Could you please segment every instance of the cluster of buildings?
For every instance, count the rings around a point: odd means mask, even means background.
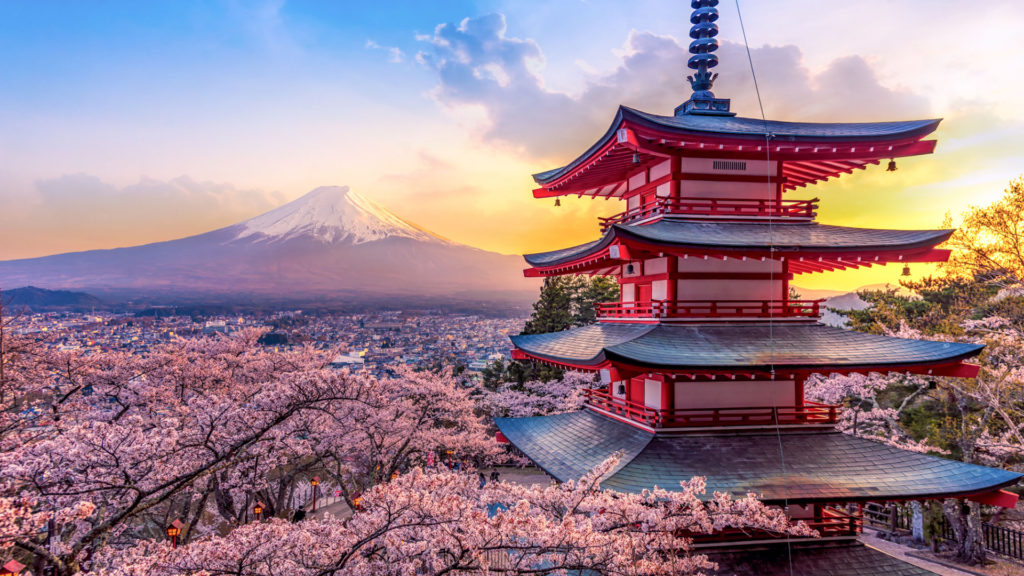
[[[277,349],[309,344],[319,349],[336,353],[333,365],[382,375],[402,364],[417,367],[437,365],[464,367],[471,371],[482,369],[487,363],[508,357],[509,336],[521,332],[525,317],[489,318],[475,315],[449,314],[439,311],[417,312],[381,312],[358,314],[305,313],[298,311],[255,313],[226,316],[184,316],[169,310],[163,313],[58,312],[25,314],[14,319],[11,328],[15,334],[40,336],[49,345],[62,350],[127,350],[143,353],[152,346],[179,338],[192,338],[220,333],[229,334],[245,328],[265,328],[269,330],[261,341],[263,345]]]

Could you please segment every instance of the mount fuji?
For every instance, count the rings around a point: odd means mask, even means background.
[[[537,285],[523,278],[521,258],[485,251],[448,240],[405,220],[347,187],[322,187],[273,210],[237,224],[195,236],[140,246],[60,254],[44,257],[0,262],[0,287],[10,288],[31,285],[54,289],[83,290],[103,297],[190,301],[212,298],[237,301],[368,300],[379,302],[392,297],[465,300],[530,301]]]

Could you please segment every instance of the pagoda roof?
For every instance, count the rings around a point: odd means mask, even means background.
[[[762,323],[659,324],[600,323],[552,333],[511,336],[514,347],[534,358],[572,367],[596,369],[610,365],[683,372],[724,371],[746,369],[757,372],[775,370],[804,370],[814,372],[920,371],[929,367],[948,367],[981,352],[983,345],[898,338],[835,328],[817,323]]]
[[[600,239],[584,244],[559,250],[525,255],[526,262],[537,268],[560,266],[596,256],[615,243],[637,246],[648,245],[657,248],[671,248],[690,249],[706,253],[756,253],[781,252],[791,259],[808,254],[876,253],[881,251],[894,252],[912,252],[926,250],[948,239],[954,230],[898,230],[859,228],[820,224],[815,222],[753,222],[747,223],[703,221],[681,218],[665,217],[660,220],[644,224],[617,224],[610,226]]]
[[[765,546],[724,549],[713,551],[699,550],[707,555],[710,560],[719,564],[719,573],[737,576],[936,576],[936,573],[903,561],[881,551],[858,542],[845,543],[790,545],[780,544]]]
[[[697,476],[706,478],[708,499],[717,491],[742,496],[752,492],[765,502],[817,502],[878,501],[963,496],[989,492],[1018,482],[1023,474],[901,450],[888,445],[834,431],[690,434],[682,435],[654,434],[588,410],[548,416],[494,419],[507,440],[558,482],[580,478],[616,452],[621,452],[620,462],[602,479],[602,487],[631,494],[656,487],[678,491],[681,482]]]
[[[757,118],[688,114],[662,117],[620,105],[607,131],[579,157],[562,167],[534,174],[535,181],[543,187],[540,196],[576,193],[581,194],[618,195],[622,190],[613,191],[607,187],[622,181],[638,168],[632,160],[637,152],[643,165],[675,155],[709,155],[758,158],[770,157],[790,165],[794,170],[782,172],[787,178],[786,189],[805,185],[873,164],[882,159],[932,153],[936,142],[920,140],[936,129],[942,119],[863,123],[825,123],[766,121]],[[620,128],[632,131],[629,141],[620,141]]]

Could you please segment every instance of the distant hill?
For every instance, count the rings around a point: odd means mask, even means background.
[[[346,187],[322,187],[271,211],[228,227],[177,240],[112,250],[98,250],[0,262],[0,286],[33,284],[53,289],[84,290],[110,300],[145,300],[150,303],[303,301],[308,302],[389,302],[393,305],[416,301],[448,302],[477,301],[529,304],[535,299],[539,282],[522,277],[523,259],[482,250],[444,239],[398,216]]]
[[[59,310],[85,310],[105,307],[105,303],[98,298],[87,293],[62,290],[51,290],[30,286],[3,290],[0,295],[5,308],[16,309],[28,308],[34,311]]]

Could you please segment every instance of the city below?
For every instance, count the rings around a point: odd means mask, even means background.
[[[333,354],[332,367],[364,371],[377,376],[391,374],[402,365],[416,369],[441,366],[477,373],[491,362],[508,358],[510,346],[508,337],[522,331],[526,316],[497,317],[430,311],[407,312],[393,311],[346,314],[297,310],[241,313],[234,315],[183,315],[170,308],[150,308],[139,312],[25,312],[14,315],[8,328],[16,335],[37,336],[49,346],[62,350],[129,351],[144,356],[152,346],[181,339],[233,333],[245,329],[265,329],[259,343],[276,351],[307,346]]]

